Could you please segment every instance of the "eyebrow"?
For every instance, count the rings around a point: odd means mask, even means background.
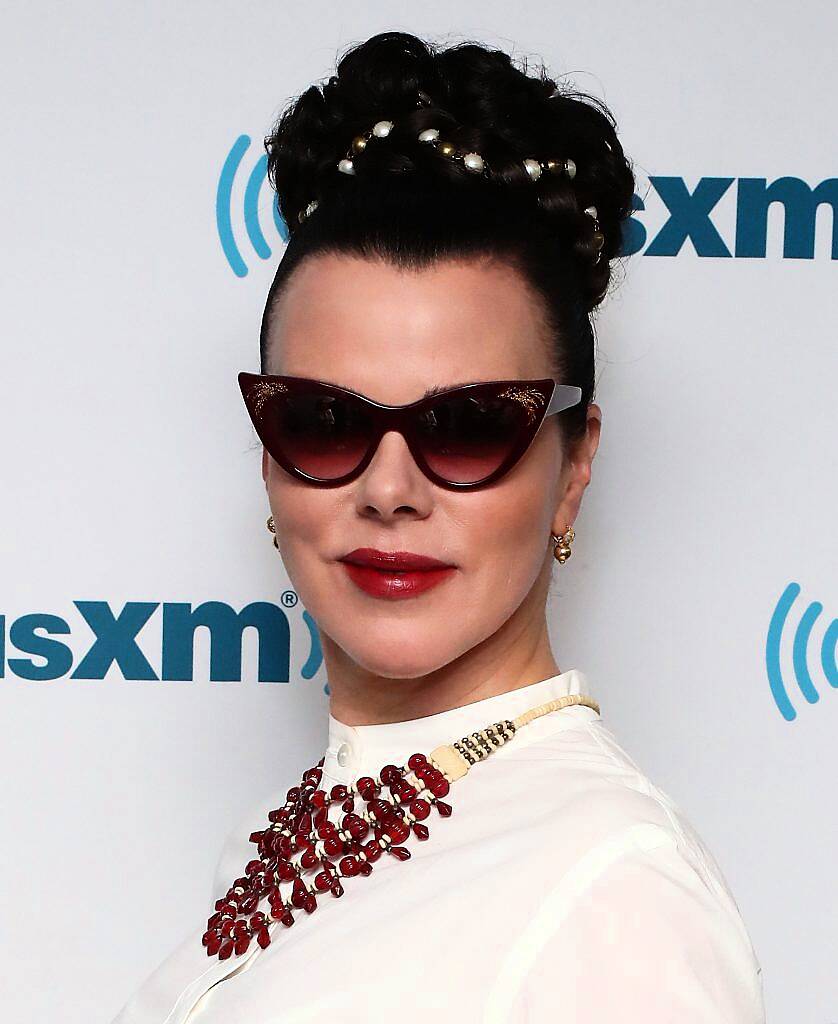
[[[458,382],[445,385],[435,385],[427,389],[422,397],[425,398],[447,391],[451,389],[460,387],[469,382]]]
[[[460,387],[472,382],[467,381],[459,382],[442,385],[434,385],[428,388],[421,397],[424,399],[458,387]],[[358,393],[357,389],[348,385],[332,381],[333,385],[353,392]]]

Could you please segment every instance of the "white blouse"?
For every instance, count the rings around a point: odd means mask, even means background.
[[[454,784],[445,799],[454,809],[449,818],[430,812],[428,840],[408,837],[409,861],[382,854],[370,875],[342,878],[344,895],[319,894],[313,914],[295,909],[293,926],[276,925],[266,950],[253,940],[244,956],[209,959],[201,941],[205,919],[142,985],[111,1024],[297,1024],[323,1022],[410,1024],[433,1019],[470,1024],[545,1022],[565,1024],[765,1024],[761,970],[745,926],[717,862],[676,805],[642,773],[591,708],[575,705],[536,718]],[[528,686],[415,720],[351,727],[330,716],[321,787],[345,784],[422,753],[569,692],[592,695],[583,672],[573,668]],[[257,853],[248,835],[266,824],[267,811],[280,806],[297,778],[262,802],[230,833],[220,860],[206,916]]]

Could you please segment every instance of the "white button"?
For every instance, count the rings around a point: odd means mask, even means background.
[[[337,750],[337,761],[340,766],[346,766],[350,760],[351,748],[347,743],[342,743]]]

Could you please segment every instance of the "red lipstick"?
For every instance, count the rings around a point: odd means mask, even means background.
[[[435,586],[451,576],[456,566],[431,557],[404,551],[386,552],[370,548],[357,548],[343,556],[340,560],[345,567],[350,578],[358,587],[371,596],[393,599],[401,599],[415,596]]]

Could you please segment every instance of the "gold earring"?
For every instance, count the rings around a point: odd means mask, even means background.
[[[571,545],[575,537],[575,533],[572,526],[567,526],[565,532],[559,536],[551,533],[551,537],[554,543],[554,556],[559,563],[563,565],[572,554]]]
[[[274,520],[272,515],[270,515],[267,520],[266,525],[268,530],[273,534],[274,534],[273,541],[275,548],[279,549],[277,541]]]

